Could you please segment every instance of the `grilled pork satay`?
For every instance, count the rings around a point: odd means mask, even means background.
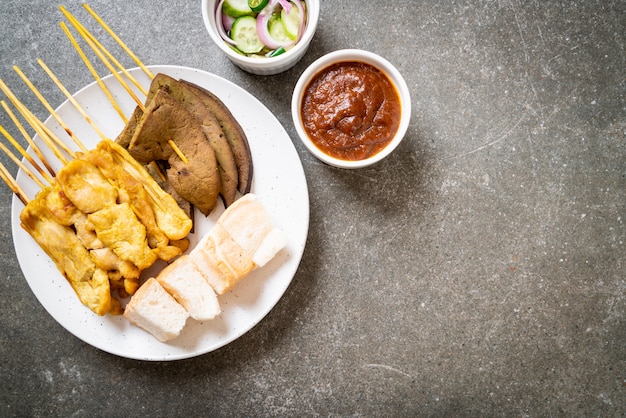
[[[51,186],[45,185],[25,167],[19,166],[43,189],[33,200],[28,197],[1,163],[0,176],[25,205],[20,217],[23,227],[50,257],[75,291],[81,302],[98,315],[122,313],[120,302],[112,297],[111,290],[118,292],[120,297],[132,295],[138,287],[141,270],[150,266],[159,258],[168,262],[186,250],[189,244],[187,236],[192,227],[192,221],[178,205],[126,151],[109,140],[104,135],[42,60],[37,61],[67,97],[75,108],[100,136],[101,141],[95,150],[87,150],[64,123],[24,74],[15,66],[16,71],[81,149],[77,152],[73,151],[26,108],[0,80],[1,89],[44,141],[64,167],[56,174],[35,145],[31,145],[52,177],[43,172],[30,157],[25,156]],[[61,8],[65,15],[94,50],[103,48],[83,26]],[[143,90],[122,67],[122,71],[145,94]],[[120,77],[115,78],[134,96]],[[18,128],[25,133],[19,121],[12,117]],[[13,113],[3,101],[3,106],[11,117]],[[73,39],[63,22],[62,29]],[[2,151],[11,156],[11,152],[2,146]],[[119,111],[119,106],[112,100],[113,107]],[[30,143],[30,135],[26,134],[26,140]],[[12,143],[10,135],[4,134]],[[103,59],[99,51],[94,52]]]
[[[35,240],[54,262],[79,297],[80,301],[98,315],[105,315],[111,309],[111,299],[108,275],[96,267],[89,254],[88,250],[84,247],[71,227],[63,225],[54,220],[46,205],[46,197],[52,188],[46,187],[25,207],[20,216],[22,226]]]
[[[128,203],[122,203],[108,206],[98,211],[88,215],[88,221],[94,225],[96,233],[99,239],[117,255],[120,259],[130,261],[140,269],[144,269],[150,267],[156,261],[157,257],[156,251],[148,246],[145,227],[135,215],[132,209]]]
[[[97,167],[87,161],[76,159],[68,163],[57,175],[57,181],[64,193],[79,211],[88,214],[95,212],[116,203],[118,196],[118,191],[107,179]]]
[[[95,165],[104,175],[118,191],[118,203],[126,202],[130,204],[133,210],[144,226],[146,227],[148,240],[150,247],[160,249],[167,246],[169,240],[162,230],[158,227],[152,207],[148,195],[143,187],[143,184],[129,174],[119,165],[115,163],[111,154],[103,152],[99,150],[94,150],[78,157]]]
[[[116,165],[117,164],[132,177],[141,183],[150,199],[150,204],[154,212],[156,224],[163,231],[170,241],[175,241],[184,240],[192,227],[192,221],[178,205],[171,195],[167,194],[154,180],[145,170],[142,165],[138,162],[123,148],[112,141],[106,140],[98,143],[97,149],[111,154]]]

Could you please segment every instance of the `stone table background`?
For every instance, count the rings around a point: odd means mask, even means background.
[[[164,0],[109,1],[95,0],[88,2],[146,64],[172,64],[202,69],[231,80],[259,98],[278,118],[292,138],[304,166],[310,194],[310,231],[302,262],[289,289],[269,315],[247,334],[217,351],[193,359],[171,362],[143,362],[116,357],[87,345],[62,328],[39,304],[23,277],[14,252],[10,223],[11,191],[0,186],[0,330],[0,416],[14,416],[623,416],[626,412],[625,228],[626,212],[626,3],[622,1],[361,1],[352,0],[322,1],[319,29],[307,54],[295,68],[273,77],[254,76],[237,69],[213,46],[201,20],[200,1]],[[290,115],[290,94],[299,75],[317,57],[340,48],[362,48],[380,54],[396,65],[412,90],[412,120],[404,143],[382,164],[355,172],[331,168],[315,160],[297,140]],[[11,66],[23,68],[55,107],[64,99],[35,62],[42,57],[73,93],[92,80],[58,25],[62,17],[55,1],[0,1],[0,76],[20,97],[29,95]],[[80,1],[68,0],[62,3],[80,18],[87,18]],[[47,115],[34,98],[25,101],[42,119]],[[14,174],[18,168],[3,155],[0,159]],[[0,124],[12,126],[6,114],[0,114]]]

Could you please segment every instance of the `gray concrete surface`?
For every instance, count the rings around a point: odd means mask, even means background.
[[[306,57],[292,70],[274,77],[252,76],[237,69],[212,45],[202,23],[199,1],[97,1],[88,2],[147,64],[183,65],[209,71],[232,81],[254,94],[276,115],[294,141],[307,175],[311,205],[310,231],[304,256],[290,288],[269,315],[242,338],[212,353],[184,361],[153,363],[118,358],[85,344],[57,324],[34,297],[22,275],[11,241],[10,189],[0,186],[0,276],[0,416],[531,416],[624,416],[626,412],[625,230],[626,210],[626,3],[622,1],[515,1],[323,1],[318,31]],[[325,166],[313,158],[296,139],[290,115],[290,93],[301,71],[320,55],[341,48],[362,48],[381,54],[397,66],[412,90],[412,120],[405,142],[383,164],[359,171],[343,171]],[[11,66],[31,70],[44,95],[56,106],[64,100],[60,93],[35,67],[41,56],[73,92],[92,81],[58,26],[61,18],[57,2],[4,0],[0,4],[0,77],[19,94],[27,93]],[[82,17],[80,1],[62,3]],[[16,173],[16,167],[3,155],[0,160]],[[26,104],[46,116],[34,99]],[[11,123],[3,112],[0,121],[5,127]]]

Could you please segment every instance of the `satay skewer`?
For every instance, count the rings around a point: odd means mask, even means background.
[[[12,103],[64,166],[70,161],[63,156],[57,147],[73,158],[77,156],[17,98],[0,79],[0,88],[9,98]],[[72,24],[121,84],[130,94],[141,109],[145,109],[144,105],[134,94],[103,55],[103,51],[129,78],[136,85],[136,81],[121,65],[95,38],[81,23],[62,7],[61,9]],[[14,69],[51,114],[82,150],[86,150],[83,144],[75,137],[71,131],[32,83],[18,67],[14,65]],[[54,74],[40,58],[38,63],[56,84],[88,123],[93,127],[102,139],[107,139]],[[128,48],[96,14],[85,4],[86,8],[107,31],[146,73],[151,78],[155,77]],[[55,173],[43,155],[6,104],[1,102],[33,149],[53,177]],[[61,26],[68,37],[77,50],[104,91],[108,91],[65,24],[61,21]],[[28,200],[6,168],[2,178],[20,198],[25,204]],[[4,152],[24,170],[41,188],[45,185],[0,142],[0,149]],[[33,159],[20,146],[19,151],[48,182],[53,183],[53,178],[49,177]],[[111,102],[127,124],[127,119],[109,92],[108,95]],[[182,161],[188,160],[171,140],[170,145]],[[1,131],[8,139],[10,135],[0,125]],[[157,165],[157,173],[164,178]],[[145,89],[140,88],[141,92],[147,95]]]
[[[29,134],[22,125],[16,116],[9,107],[7,103],[3,100],[0,103],[14,123],[29,145],[39,159],[47,169],[48,173],[43,171],[39,165],[30,154],[29,154],[16,142],[12,143],[20,152],[41,174],[50,184],[53,178],[57,175],[54,170],[47,161],[36,143],[34,142]],[[52,177],[47,174],[49,173]]]
[[[41,188],[45,188],[45,184],[25,165],[24,165],[20,159],[15,156],[11,150],[2,142],[0,140],[0,149],[21,169]],[[0,132],[6,137],[10,136],[6,130],[0,124]]]
[[[0,78],[0,88],[5,94],[26,120],[54,154],[61,163],[65,165],[70,161],[62,154],[59,148],[74,159],[75,155],[74,152],[67,147],[64,142],[54,135],[50,129],[42,122],[17,98],[4,82]]]
[[[97,39],[83,24],[63,6],[60,6],[60,10],[78,31],[83,38],[88,37],[99,50],[130,80],[139,90],[142,94],[147,95],[147,91],[128,71]]]
[[[24,191],[3,164],[0,161],[0,177],[7,185],[17,197],[21,200],[24,205],[28,204],[30,200]]]
[[[63,121],[42,94],[38,90],[34,85],[18,67],[16,66],[13,67],[16,72],[46,108],[54,118],[65,131],[74,141],[79,147],[82,151],[86,152],[87,150],[85,146],[78,140],[71,130]]]

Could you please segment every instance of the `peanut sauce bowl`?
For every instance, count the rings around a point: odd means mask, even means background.
[[[309,152],[321,161],[331,166],[347,169],[363,168],[379,162],[393,152],[402,141],[408,128],[411,114],[411,101],[408,86],[397,68],[386,59],[369,51],[354,49],[344,49],[329,53],[316,60],[302,73],[294,88],[291,104],[292,119],[298,136]]]
[[[284,39],[277,40],[264,30],[261,30],[264,46],[260,52],[244,52],[239,49],[232,38],[233,34],[224,25],[223,0],[202,0],[202,16],[204,24],[213,42],[227,57],[233,64],[247,72],[258,75],[274,75],[286,71],[295,65],[305,54],[315,34],[320,14],[320,0],[299,0],[295,2],[286,1],[304,12],[304,21],[292,42]],[[255,19],[260,20],[261,14],[268,15],[268,13],[262,12]],[[257,28],[263,27],[267,30],[267,25],[258,24]],[[234,25],[235,17],[225,17],[234,21],[229,23]],[[242,17],[252,18],[243,11]],[[273,2],[282,5],[283,0]],[[271,0],[268,7],[274,7]]]

